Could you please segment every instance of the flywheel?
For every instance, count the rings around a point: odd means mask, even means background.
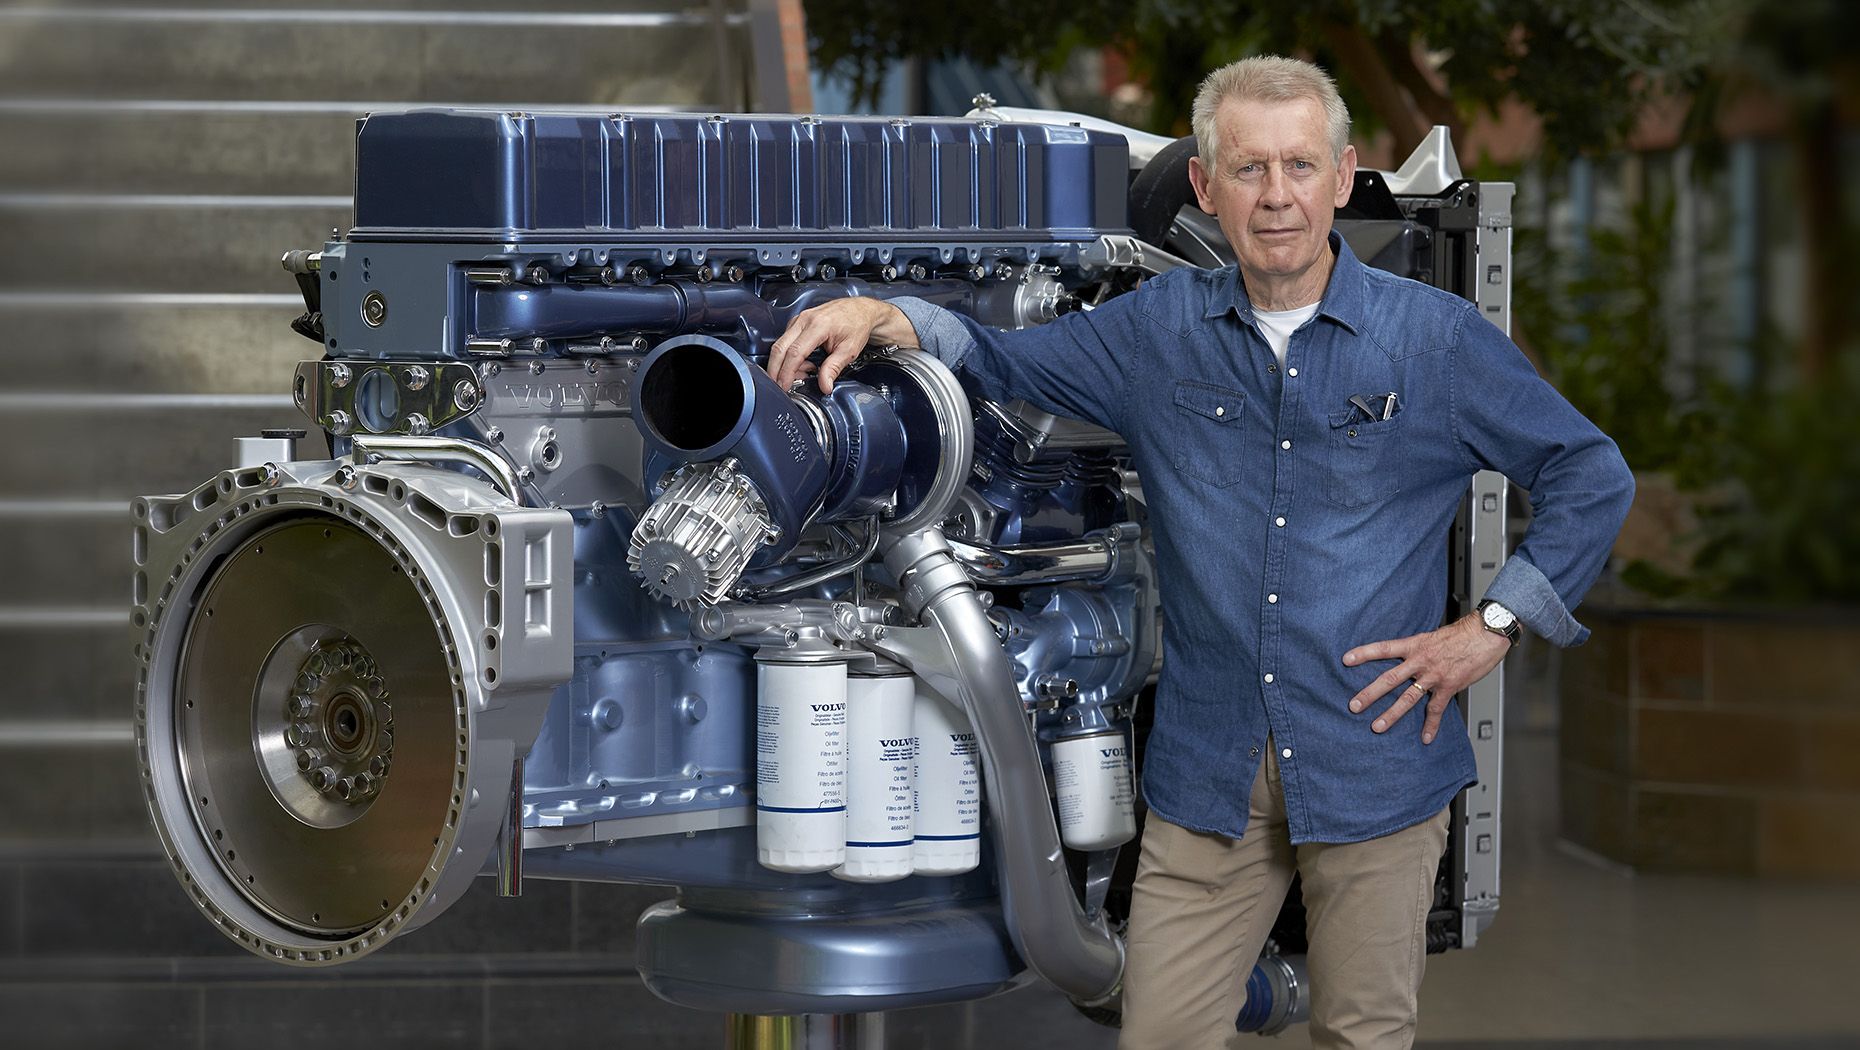
[[[228,473],[189,495],[137,501],[137,654],[145,667],[137,704],[140,754],[151,813],[182,884],[222,930],[259,955],[305,964],[345,962],[432,918],[460,895],[508,829],[514,761],[529,750],[551,693],[569,675],[572,631],[567,573],[558,584],[551,569],[571,556],[567,514],[519,507],[488,486],[447,470],[400,464],[361,467],[327,462]]]

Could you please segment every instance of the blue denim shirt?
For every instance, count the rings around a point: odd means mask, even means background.
[[[1493,468],[1529,490],[1535,515],[1527,535],[1487,589],[1532,631],[1563,647],[1588,636],[1570,613],[1598,575],[1632,500],[1632,480],[1615,444],[1542,380],[1510,340],[1460,297],[1362,265],[1333,232],[1334,270],[1316,316],[1292,334],[1283,370],[1259,332],[1237,269],[1171,271],[1093,310],[1007,334],[917,300],[897,299],[926,348],[997,400],[1023,399],[1048,411],[1098,424],[1122,434],[1143,480],[1159,564],[1165,656],[1142,783],[1147,804],[1172,824],[1239,838],[1247,825],[1249,792],[1269,740],[1278,749],[1292,842],[1357,842],[1411,826],[1436,814],[1478,776],[1459,705],[1449,705],[1435,743],[1423,746],[1418,708],[1383,735],[1369,725],[1403,688],[1354,715],[1348,699],[1395,660],[1345,667],[1340,656],[1353,646],[1437,629],[1447,604],[1447,532],[1474,471]],[[1388,420],[1365,421],[1349,400],[1359,393],[1376,405],[1396,391],[1398,408]]]

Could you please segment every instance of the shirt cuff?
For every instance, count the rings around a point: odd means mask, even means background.
[[[976,346],[975,338],[952,313],[916,297],[905,296],[886,300],[904,314],[915,330],[920,348],[934,356],[952,371],[958,370],[962,362]]]
[[[1590,630],[1579,623],[1565,606],[1554,587],[1536,566],[1524,558],[1514,554],[1508,558],[1486,590],[1483,598],[1499,603],[1516,615],[1519,621],[1534,633],[1559,647],[1568,647],[1580,644],[1590,636]]]

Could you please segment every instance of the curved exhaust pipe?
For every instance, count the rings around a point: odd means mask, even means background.
[[[987,781],[986,791],[1005,918],[1016,952],[1034,972],[1076,1000],[1089,1005],[1106,1000],[1119,989],[1124,959],[1124,945],[1101,921],[1088,918],[1072,888],[1031,725],[1025,714],[1011,666],[967,572],[938,527],[905,535],[887,535],[881,543],[885,565],[900,583],[905,609],[923,628],[874,632],[868,646],[907,665],[931,688],[965,710],[976,732]]]

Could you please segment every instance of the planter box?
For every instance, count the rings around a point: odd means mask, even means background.
[[[1560,688],[1561,834],[1586,849],[1640,869],[1745,874],[1860,878],[1860,618],[1845,612],[1836,621],[1802,614],[1585,608],[1580,617],[1594,631],[1590,643],[1566,653]]]

